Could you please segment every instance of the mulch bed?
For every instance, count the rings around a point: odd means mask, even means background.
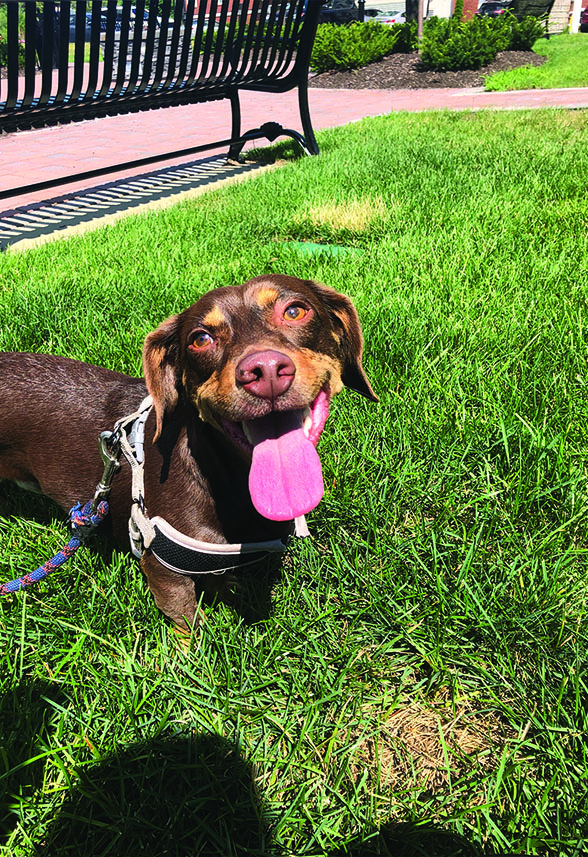
[[[507,70],[525,65],[540,66],[548,59],[529,51],[507,51],[499,53],[494,61],[483,68],[478,70],[450,71],[443,72],[427,70],[422,64],[417,53],[405,54],[397,53],[359,69],[346,72],[332,71],[312,76],[309,81],[309,87],[344,89],[412,89],[437,88],[467,88],[483,86],[485,77],[498,71]]]

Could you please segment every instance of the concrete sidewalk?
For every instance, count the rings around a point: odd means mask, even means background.
[[[165,198],[175,197],[170,184],[174,168],[196,165],[198,174],[205,164],[214,164],[213,172],[218,169],[222,179],[239,176],[240,168],[224,171],[220,158],[195,160],[194,156],[175,162],[163,162],[160,169],[134,169],[83,182],[67,180],[74,173],[190,147],[228,136],[230,127],[230,106],[225,100],[93,120],[67,125],[0,136],[0,156],[3,169],[0,178],[0,191],[54,177],[64,177],[64,182],[58,188],[0,200],[0,246],[15,243],[19,218],[27,214],[29,223],[34,212],[48,208],[57,216],[56,204],[105,191],[111,192],[141,175],[144,181],[164,176]],[[522,91],[491,93],[476,89],[370,90],[331,90],[310,88],[309,95],[312,120],[315,130],[341,125],[367,117],[399,111],[418,111],[438,109],[461,110],[465,109],[582,108],[588,108],[588,88]],[[276,121],[287,127],[300,128],[297,92],[282,94],[242,92],[242,130],[258,127],[261,122]],[[150,194],[143,187],[143,198],[136,205],[152,203],[158,192],[152,188]],[[180,171],[180,193],[188,193],[189,175]],[[125,191],[126,203],[121,209],[135,210],[130,193]],[[210,169],[205,169],[205,186],[212,182]],[[195,190],[202,184],[197,176]],[[86,213],[85,223],[94,219]],[[117,208],[112,198],[110,208]]]

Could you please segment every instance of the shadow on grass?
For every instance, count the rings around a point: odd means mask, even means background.
[[[242,857],[285,857],[286,853],[273,839],[271,819],[257,793],[252,766],[243,759],[238,746],[217,735],[197,733],[191,737],[159,739],[127,745],[106,758],[75,771],[75,782],[33,852],[39,857],[194,857]],[[35,796],[42,790],[47,759],[42,747],[50,745],[49,718],[55,703],[60,707],[58,688],[48,683],[20,684],[0,698],[0,848],[6,844],[17,823],[30,832],[30,811],[34,812]],[[499,855],[432,823],[384,825],[369,838],[364,835],[339,849],[321,852],[326,857],[489,857]],[[318,856],[316,849],[302,852]]]
[[[514,857],[514,855],[500,853],[493,850],[487,850],[459,835],[453,833],[432,823],[399,823],[395,824],[383,825],[373,837],[356,845],[350,843],[343,849],[329,853],[328,857],[492,857]],[[529,857],[520,853],[517,857]]]
[[[0,847],[4,844],[20,819],[26,827],[26,808],[34,794],[42,787],[46,758],[43,754],[43,746],[49,742],[49,721],[53,708],[51,702],[59,703],[60,694],[57,687],[48,683],[22,683],[16,684],[0,697]]]
[[[158,740],[130,745],[101,762],[78,771],[79,783],[65,800],[43,844],[35,853],[47,857],[104,857],[110,855],[153,857],[164,855],[179,857],[200,855],[270,855],[267,826],[254,788],[251,769],[242,759],[237,748],[219,736],[198,734],[192,739]]]
[[[29,491],[19,487],[14,483],[4,480],[0,480],[0,515],[6,518],[23,518],[44,525],[48,526],[55,520],[63,519],[65,526],[66,516],[62,509],[49,498],[41,494]]]
[[[256,794],[250,766],[241,759],[237,748],[218,736],[200,735],[191,740],[163,741],[133,745],[80,774],[80,782],[63,805],[43,845],[36,853],[45,857],[100,857],[117,854],[126,857],[194,857],[242,857],[285,857],[289,853],[272,841],[269,819],[265,817],[261,800]],[[434,824],[396,824],[382,827],[374,837],[357,845],[350,843],[342,850],[319,852],[312,848],[304,853],[329,857],[494,857],[515,857],[483,848]]]
[[[232,596],[228,597],[225,602],[241,618],[245,625],[253,625],[266,620],[270,617],[273,607],[273,590],[280,580],[282,575],[283,561],[281,555],[274,557],[270,556],[255,565],[250,566],[230,572],[229,575],[234,575],[236,582]],[[216,599],[204,592],[203,603],[207,610],[214,609]],[[197,593],[202,591],[197,579],[196,586]]]

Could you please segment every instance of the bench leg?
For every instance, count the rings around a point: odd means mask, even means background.
[[[299,107],[304,137],[305,144],[303,148],[307,154],[314,155],[319,154],[319,148],[315,137],[310,115],[308,97],[308,91],[307,80],[305,79],[299,83],[298,91],[299,101]]]
[[[298,92],[299,110],[302,124],[303,134],[291,129],[284,128],[281,124],[274,122],[268,122],[241,135],[241,116],[239,94],[237,90],[231,91],[230,96],[232,119],[231,140],[238,140],[241,136],[241,142],[231,143],[228,154],[228,160],[238,161],[246,139],[254,140],[264,135],[271,143],[280,136],[289,136],[299,144],[306,155],[319,155],[319,148],[313,130],[309,109],[307,80],[305,79],[299,83]]]
[[[235,140],[239,138],[241,134],[241,113],[239,95],[238,90],[232,90],[230,96],[232,122],[231,131],[231,139]],[[230,160],[238,161],[245,142],[231,144],[227,157]]]

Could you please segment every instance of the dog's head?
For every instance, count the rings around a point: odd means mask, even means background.
[[[284,275],[257,276],[240,287],[224,287],[208,293],[182,313],[167,320],[146,337],[143,355],[145,381],[154,401],[157,422],[156,440],[160,435],[165,415],[175,408],[181,396],[195,407],[201,419],[220,431],[252,461],[249,482],[253,503],[260,513],[273,520],[288,520],[315,508],[322,495],[322,476],[315,448],[326,421],[330,399],[345,385],[371,400],[378,401],[361,366],[363,340],[357,314],[349,299],[326,287]]]

